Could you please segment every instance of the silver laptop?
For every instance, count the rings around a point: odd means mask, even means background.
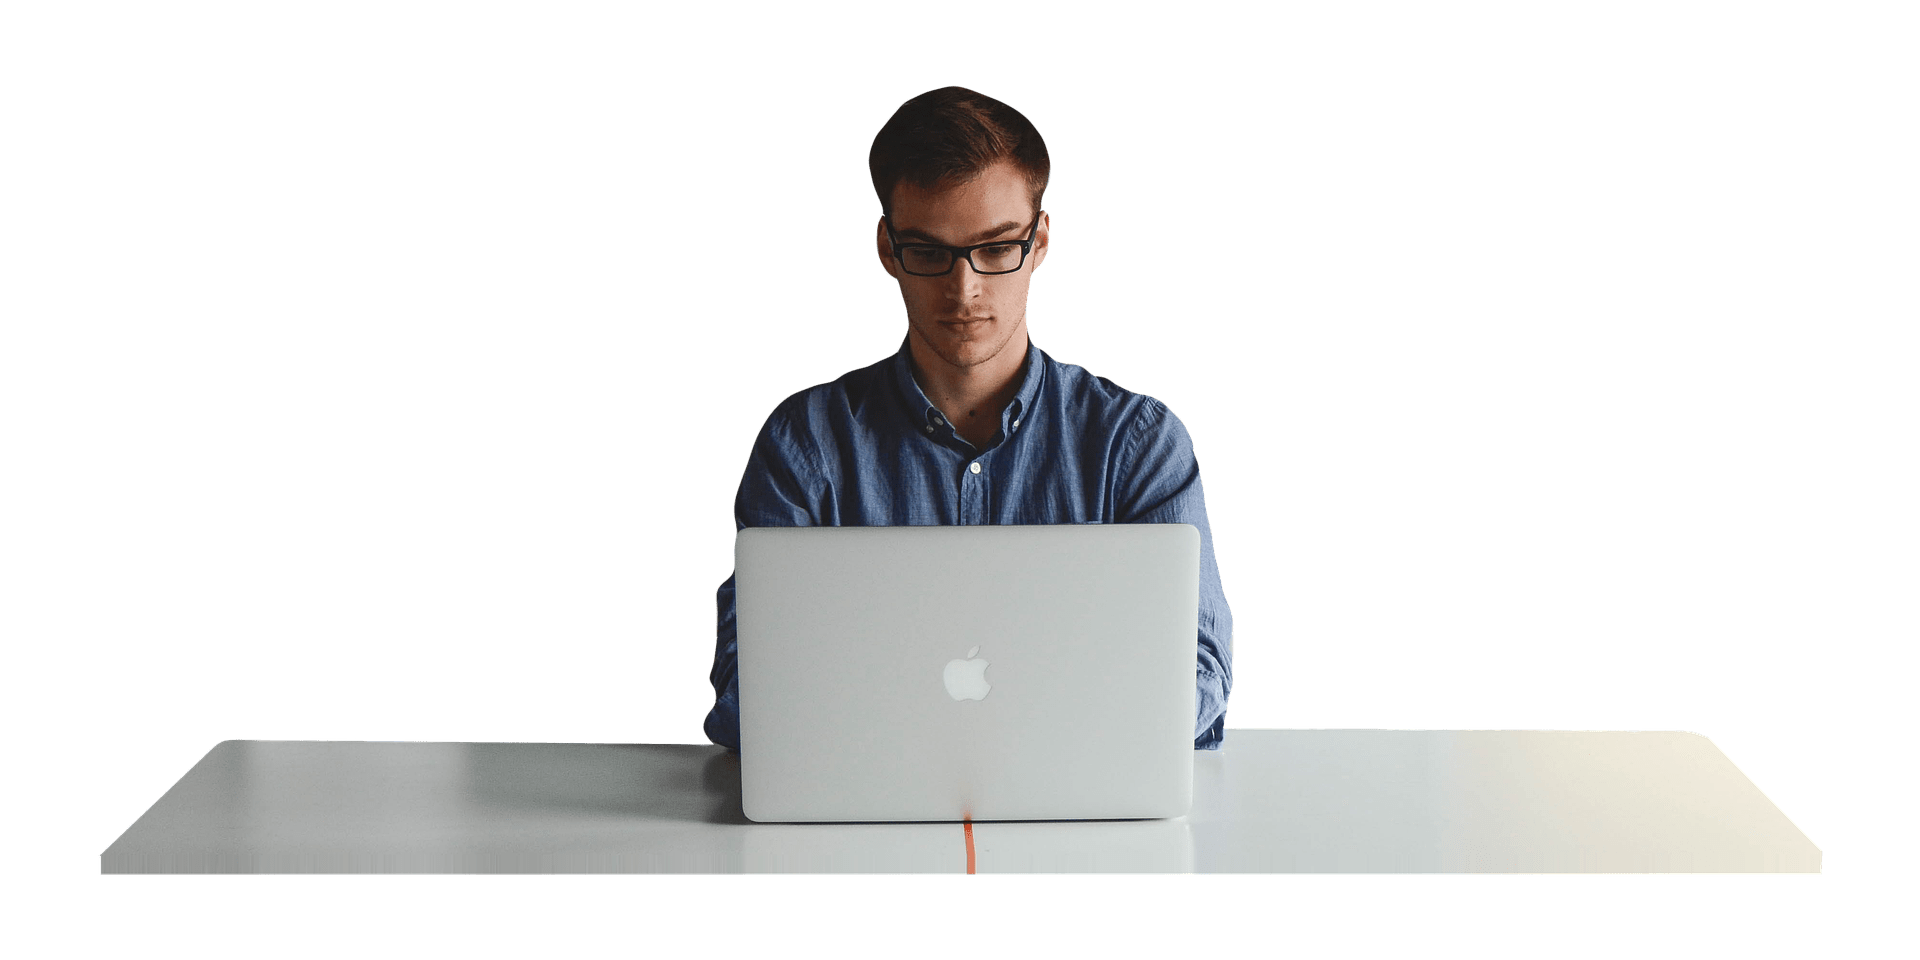
[[[1184,816],[1192,798],[1199,532],[1188,524],[748,528],[737,534],[736,568],[741,771],[744,813],[754,821],[922,821],[1150,818]]]

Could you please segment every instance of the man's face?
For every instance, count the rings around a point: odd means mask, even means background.
[[[1031,273],[1045,258],[1048,240],[1048,221],[1042,214],[1031,251],[1021,268],[1013,273],[981,277],[966,262],[957,260],[946,276],[926,277],[906,274],[894,257],[884,219],[878,229],[879,254],[884,267],[899,283],[908,316],[911,337],[942,362],[965,371],[1000,356],[1010,344],[1025,356],[1025,310]],[[901,243],[922,242],[962,247],[997,240],[1025,240],[1035,218],[1026,180],[1012,163],[994,163],[971,181],[923,189],[904,182],[894,187],[891,224]]]

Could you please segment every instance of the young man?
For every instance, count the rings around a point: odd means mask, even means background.
[[[870,172],[883,210],[876,236],[880,264],[899,285],[910,329],[899,351],[888,359],[795,394],[776,407],[757,437],[736,498],[736,529],[753,526],[1122,523],[1192,523],[1202,536],[1197,635],[1195,748],[1218,748],[1231,684],[1231,614],[1223,595],[1191,442],[1182,424],[1164,404],[1055,360],[1029,343],[1025,311],[1029,281],[1047,254],[1049,221],[1040,204],[1050,169],[1045,144],[1026,118],[1006,104],[964,88],[946,87],[910,99],[883,126],[870,149]],[[710,678],[717,695],[704,730],[714,743],[739,749],[734,580],[731,576],[718,590],[717,647]],[[991,569],[952,586],[957,606],[992,603],[1003,588]]]

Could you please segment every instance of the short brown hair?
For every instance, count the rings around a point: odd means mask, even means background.
[[[903,181],[924,189],[968,180],[995,162],[1012,161],[1026,176],[1033,206],[1038,212],[1051,167],[1045,144],[1038,131],[1019,111],[997,100],[963,87],[949,86],[923,93],[903,103],[876,135],[869,153],[870,174],[884,213],[891,215],[891,191]]]

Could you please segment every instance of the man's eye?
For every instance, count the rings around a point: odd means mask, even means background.
[[[1017,269],[1023,261],[1023,247],[1018,244],[997,244],[992,246],[980,248],[974,255],[973,261],[977,269],[992,273],[1004,273]]]

